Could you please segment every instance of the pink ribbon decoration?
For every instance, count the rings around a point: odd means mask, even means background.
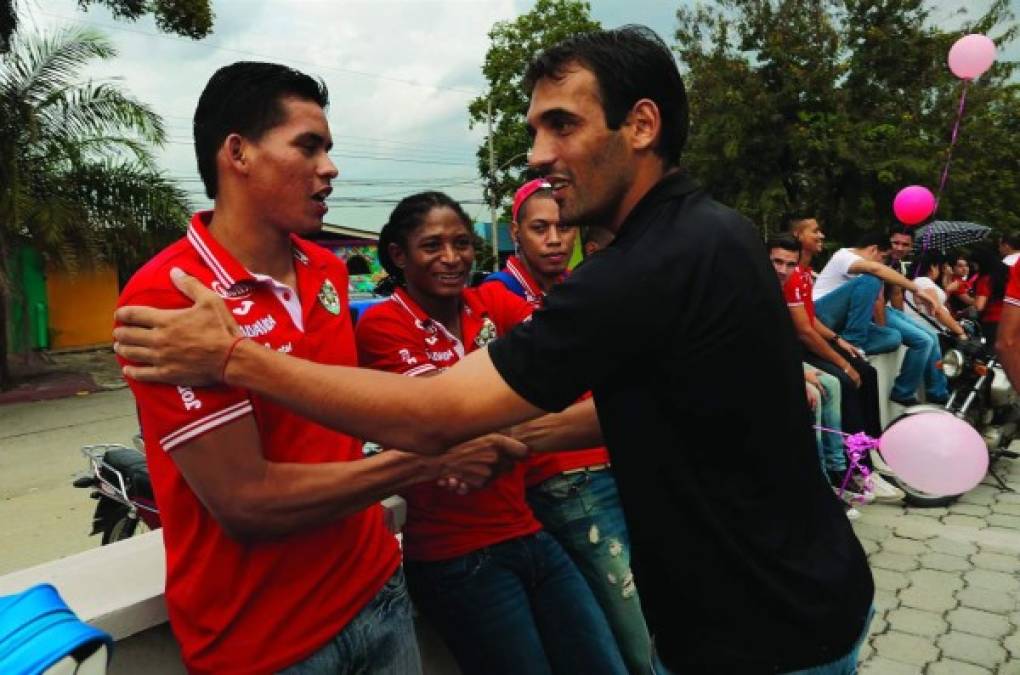
[[[842,437],[849,463],[848,469],[839,488],[839,498],[843,497],[850,479],[855,473],[861,477],[861,483],[865,491],[863,497],[855,497],[851,500],[858,504],[863,503],[872,492],[871,470],[862,462],[865,456],[870,450],[879,448],[879,441],[862,432],[854,434],[848,434],[844,432],[815,425],[814,429],[824,432],[836,434]]]

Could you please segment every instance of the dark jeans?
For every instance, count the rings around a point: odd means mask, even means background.
[[[405,567],[413,600],[443,637],[465,675],[566,675],[575,673],[625,675],[626,671],[608,622],[586,582],[561,546],[547,533],[541,532],[489,546],[453,559],[433,562],[405,561]]]
[[[609,468],[595,471],[582,471],[554,476],[527,490],[527,500],[536,516],[550,534],[564,547],[587,581],[604,612],[616,639],[625,663],[631,675],[646,675],[650,672],[651,656],[651,643],[630,566],[630,542],[616,483]]]
[[[411,606],[403,571],[399,568],[371,601],[338,634],[319,650],[304,660],[282,671],[279,675],[416,675],[422,672]]]
[[[856,387],[848,375],[836,365],[806,350],[804,354],[804,361],[817,368],[836,377],[841,383],[841,412],[843,431],[851,434],[863,431],[874,438],[878,438],[881,434],[877,372],[865,359],[849,353],[834,344],[833,349],[847,360],[860,375],[862,384],[860,388]]]

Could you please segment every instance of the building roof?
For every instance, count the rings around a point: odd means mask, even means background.
[[[325,223],[323,223],[322,233],[345,239],[361,239],[373,242],[377,242],[379,237],[379,232],[377,231],[363,228]]]

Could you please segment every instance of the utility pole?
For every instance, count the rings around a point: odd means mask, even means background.
[[[499,250],[496,193],[496,167],[494,143],[494,135],[492,101],[493,93],[491,89],[488,98],[488,134],[489,156],[489,181],[490,203],[490,221],[494,267],[493,271],[499,271]]]

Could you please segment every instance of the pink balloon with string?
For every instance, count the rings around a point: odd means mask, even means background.
[[[988,70],[996,59],[996,47],[993,41],[983,34],[969,34],[956,41],[951,48],[948,55],[948,64],[951,71],[959,78],[965,80],[972,80],[978,77]]]
[[[888,427],[879,440],[879,451],[886,463],[893,469],[898,479],[919,490],[934,495],[942,496],[962,494],[976,486],[984,477],[988,469],[989,460],[988,451],[982,436],[967,423],[946,411],[938,409],[925,409],[903,416]]]

